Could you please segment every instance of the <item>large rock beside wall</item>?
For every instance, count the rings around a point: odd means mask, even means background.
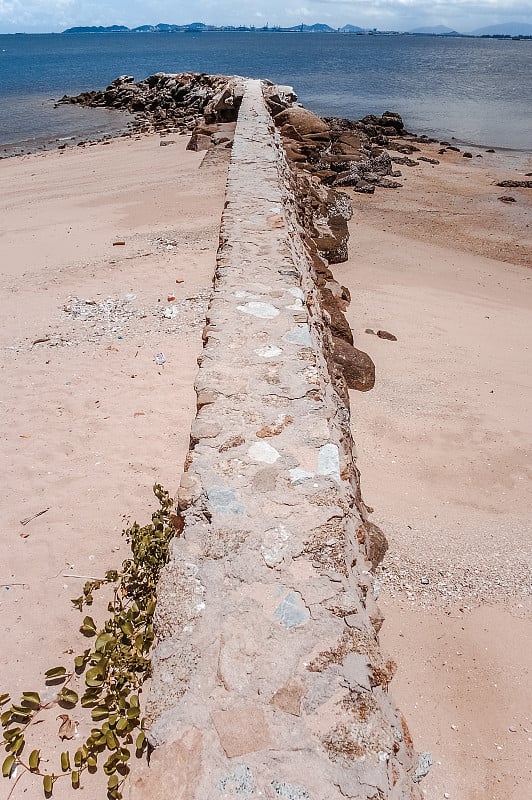
[[[348,411],[337,390],[329,357],[332,336],[320,303],[311,251],[299,222],[293,175],[265,104],[260,82],[247,80],[234,142],[213,295],[204,336],[205,344],[196,385],[198,413],[191,430],[191,447],[178,496],[185,527],[160,580],[156,618],[156,644],[149,704],[151,765],[132,785],[132,799],[235,800],[339,800],[343,798],[406,800],[422,796],[412,778],[416,766],[408,730],[388,691],[395,665],[380,652],[377,633],[382,623],[372,571],[386,543],[367,519],[354,460]]]

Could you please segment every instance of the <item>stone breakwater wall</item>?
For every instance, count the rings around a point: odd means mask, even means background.
[[[420,798],[414,778],[416,764],[407,727],[387,690],[395,667],[381,654],[377,635],[382,619],[376,604],[365,509],[361,499],[346,406],[334,386],[327,355],[329,336],[292,189],[294,181],[258,81],[246,81],[233,147],[214,286],[196,385],[198,412],[191,429],[191,445],[179,491],[179,506],[185,525],[159,582],[153,676],[149,699],[151,762],[132,784],[132,798],[199,800],[241,799],[334,800],[341,798]]]

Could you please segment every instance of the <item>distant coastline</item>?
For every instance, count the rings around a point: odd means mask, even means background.
[[[62,31],[62,34],[132,33],[192,33],[213,32],[302,33],[323,33],[365,36],[384,35],[399,35],[507,39],[515,40],[532,39],[532,24],[517,22],[490,26],[470,32],[459,32],[441,25],[414,29],[409,31],[369,29],[350,24],[337,28],[333,28],[326,24],[318,23],[311,25],[302,24],[289,27],[273,26],[216,26],[200,22],[196,22],[185,25],[159,23],[155,25],[146,24],[131,29],[122,25],[100,26],[75,26]]]

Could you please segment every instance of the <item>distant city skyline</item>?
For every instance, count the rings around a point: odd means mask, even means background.
[[[117,24],[133,27],[141,25],[162,23],[185,24],[199,21],[214,25],[278,26],[289,27],[299,24],[325,23],[336,29],[348,23],[369,29],[408,31],[415,28],[442,25],[464,33],[490,25],[512,22],[532,23],[532,4],[521,0],[421,0],[306,0],[290,4],[283,0],[235,0],[229,4],[226,0],[196,0],[192,11],[189,5],[168,0],[59,0],[0,0],[0,33],[29,32],[59,32],[69,27],[99,25],[106,26]]]

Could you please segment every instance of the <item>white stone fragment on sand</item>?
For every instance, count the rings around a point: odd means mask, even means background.
[[[263,358],[271,358],[280,355],[283,351],[282,349],[276,346],[272,345],[266,345],[268,346],[261,347],[254,350],[256,354]]]
[[[278,451],[266,442],[262,441],[253,444],[248,450],[248,454],[253,460],[270,464],[273,464],[280,456]]]
[[[244,313],[263,319],[272,319],[279,315],[280,310],[268,303],[252,301],[242,305],[237,306],[238,310]]]

